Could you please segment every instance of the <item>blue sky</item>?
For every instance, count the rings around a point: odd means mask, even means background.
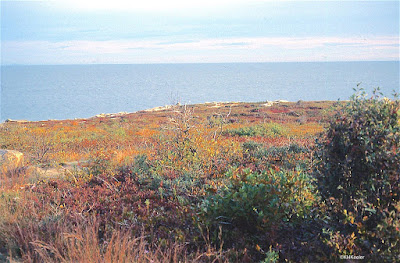
[[[1,61],[2,65],[17,64],[157,63],[238,62],[317,61],[399,60],[399,1],[295,1],[207,0],[199,1],[163,0],[132,1],[116,0],[97,0],[9,1],[1,1]]]

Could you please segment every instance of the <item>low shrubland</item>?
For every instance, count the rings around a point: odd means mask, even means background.
[[[241,103],[237,104],[177,106],[158,112],[140,112],[115,118],[97,118],[82,120],[21,123],[5,123],[0,126],[0,148],[18,150],[25,154],[27,165],[16,172],[1,175],[0,210],[0,260],[35,262],[273,262],[281,261],[306,262],[337,260],[340,255],[363,255],[371,260],[396,261],[399,253],[399,101],[386,99],[355,97],[350,102],[331,107],[333,103],[323,102],[281,103],[268,107],[258,104]]]

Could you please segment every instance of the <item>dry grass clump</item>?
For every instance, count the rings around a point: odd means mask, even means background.
[[[103,263],[113,262],[117,263],[124,262],[151,263],[174,262],[227,262],[218,253],[218,251],[212,250],[203,253],[197,252],[190,254],[184,244],[174,243],[155,247],[148,244],[145,236],[133,237],[129,231],[124,231],[118,230],[114,231],[110,238],[106,240],[99,240],[98,235],[99,227],[94,220],[84,227],[80,225],[71,232],[62,233],[59,237],[61,244],[49,244],[38,240],[31,243],[34,249],[36,256],[36,260],[31,261],[46,262],[58,262]]]

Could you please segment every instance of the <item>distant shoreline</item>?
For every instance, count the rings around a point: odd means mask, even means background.
[[[80,120],[78,121],[89,120],[99,118],[112,118],[123,117],[129,115],[141,113],[162,112],[170,110],[177,106],[184,106],[185,104],[177,104],[175,105],[167,105],[155,107],[143,110],[139,110],[134,112],[129,112],[107,113],[102,113],[86,118],[60,119],[53,119],[33,121],[29,120],[21,119],[17,120],[11,119],[7,119],[0,124],[9,123],[22,123],[20,124],[29,123],[36,123],[56,121],[69,121]],[[295,102],[281,99],[281,100],[254,102],[227,101],[197,103],[195,104],[187,104],[185,105],[190,107],[203,106],[208,106],[211,108],[219,108],[228,105],[243,104],[247,104],[251,105],[258,104],[263,107],[270,107],[277,104],[283,103],[287,103],[292,104],[301,102],[306,103],[312,102],[317,103],[336,102],[332,100],[326,100],[306,101],[300,100]],[[346,101],[345,99],[341,101]]]

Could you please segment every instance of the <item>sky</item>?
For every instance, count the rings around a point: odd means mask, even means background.
[[[0,0],[1,22],[1,65],[26,64],[131,64],[154,63],[209,63],[244,62],[294,62],[319,61],[399,61],[399,1],[273,1],[251,0],[205,0],[201,1],[181,0],[143,0],[139,1],[111,0],[58,0],[38,1]]]

